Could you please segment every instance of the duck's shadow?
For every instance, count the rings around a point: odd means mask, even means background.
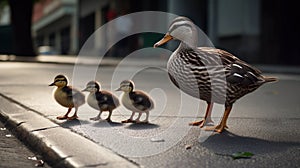
[[[128,129],[137,130],[153,129],[158,128],[159,126],[159,125],[151,123],[133,123],[124,128]]]
[[[269,153],[286,151],[289,148],[298,148],[300,147],[300,143],[298,142],[280,142],[265,140],[257,138],[240,136],[227,131],[225,131],[220,134],[215,134],[211,136],[205,141],[199,144],[202,146],[210,150],[215,153],[232,153],[242,151],[252,152],[256,154],[264,154]]]
[[[60,127],[69,128],[75,126],[83,125],[88,124],[90,124],[90,122],[86,120],[81,120],[75,119],[73,120],[66,120],[58,125],[62,126]]]
[[[118,122],[111,121],[109,122],[105,120],[98,120],[100,121],[95,121],[92,125],[92,126],[97,127],[118,127],[123,126],[123,124]]]

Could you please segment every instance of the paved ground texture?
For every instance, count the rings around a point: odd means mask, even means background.
[[[29,131],[29,135],[43,139],[44,145],[39,145],[41,149],[60,151],[54,159],[63,158],[62,160],[56,160],[62,165],[91,166],[95,167],[99,166],[116,167],[124,164],[128,167],[263,167],[300,167],[300,133],[299,129],[300,119],[300,76],[283,74],[265,74],[279,77],[279,82],[265,85],[253,93],[239,100],[235,105],[228,121],[229,130],[221,134],[217,134],[202,130],[197,127],[189,127],[188,123],[200,119],[204,114],[205,104],[182,93],[171,84],[164,69],[160,67],[151,68],[143,66],[101,66],[95,70],[95,66],[82,65],[78,66],[59,64],[20,63],[8,63],[2,62],[0,68],[0,92],[2,96],[0,103],[2,107],[1,114],[9,120],[19,124],[22,129]],[[150,114],[150,124],[123,124],[119,122],[128,118],[131,113],[123,107],[117,108],[112,117],[113,123],[103,121],[95,122],[88,119],[95,116],[99,113],[86,104],[79,108],[79,120],[73,121],[57,121],[56,116],[64,114],[66,109],[58,105],[52,97],[53,88],[48,86],[56,75],[61,73],[65,74],[70,78],[70,83],[79,89],[83,89],[89,80],[95,79],[101,82],[103,89],[110,90],[117,88],[121,80],[131,78],[136,82],[136,87],[147,92],[154,98],[156,106]],[[229,155],[236,152],[250,152],[254,154],[253,158],[233,160]],[[216,105],[213,112],[213,120],[218,124],[224,107]],[[34,114],[34,119],[25,117]],[[113,91],[117,96],[121,94]]]
[[[43,160],[41,156],[30,150],[21,142],[16,138],[10,130],[6,128],[2,122],[0,122],[0,167],[7,168],[26,167],[30,167],[41,166],[46,168],[50,167]]]

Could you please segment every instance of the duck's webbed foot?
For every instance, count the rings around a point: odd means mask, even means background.
[[[210,119],[204,119],[200,121],[197,121],[189,123],[190,126],[199,126],[201,128],[205,126],[210,125],[210,126],[213,125],[213,121]]]
[[[229,127],[226,125],[218,124],[220,125],[207,127],[204,129],[207,131],[212,131],[216,132],[221,133],[227,128]]]

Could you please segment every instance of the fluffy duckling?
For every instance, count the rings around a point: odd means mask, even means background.
[[[129,123],[133,122],[138,123],[148,123],[149,113],[149,111],[153,109],[154,105],[153,101],[147,94],[142,91],[136,90],[134,92],[134,85],[133,81],[129,80],[125,80],[121,82],[120,87],[115,91],[123,91],[122,100],[121,98],[122,103],[128,110],[132,111],[132,114],[130,118],[126,120],[122,121],[122,123]],[[140,116],[141,118],[142,113],[146,113],[146,118],[144,121],[140,121]],[[133,120],[133,118],[136,112],[140,113],[139,114],[136,120]]]
[[[101,115],[103,111],[107,111],[110,113],[109,114],[106,120],[111,123],[111,119],[112,111],[119,106],[119,101],[117,97],[109,91],[101,90],[101,86],[99,82],[95,81],[92,81],[88,82],[85,89],[81,91],[86,91],[90,92],[89,97],[88,95],[87,101],[88,105],[95,109],[99,110],[100,111],[98,115],[95,117],[89,119],[92,120],[96,121],[101,119]]]
[[[48,86],[57,86],[57,88],[54,92],[54,97],[57,102],[61,105],[68,108],[68,110],[66,114],[62,116],[58,116],[57,119],[61,120],[66,119],[71,120],[76,119],[78,118],[77,113],[79,106],[83,105],[85,102],[85,97],[83,93],[76,89],[71,87],[72,86],[68,86],[68,82],[67,78],[63,75],[57,75],[54,80],[55,81]],[[72,108],[75,108],[74,116],[68,117],[68,115],[71,112]]]

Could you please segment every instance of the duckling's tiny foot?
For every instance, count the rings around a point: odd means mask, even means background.
[[[137,122],[131,119],[126,119],[128,120],[124,120],[120,123],[134,123]]]
[[[92,117],[94,118],[90,118],[90,120],[97,121],[101,119],[100,117]]]
[[[68,119],[68,116],[64,115],[65,116],[61,116],[55,117],[59,120],[63,120]]]
[[[74,120],[78,118],[78,117],[79,116],[75,115],[71,117],[66,118],[68,119],[66,120]]]

